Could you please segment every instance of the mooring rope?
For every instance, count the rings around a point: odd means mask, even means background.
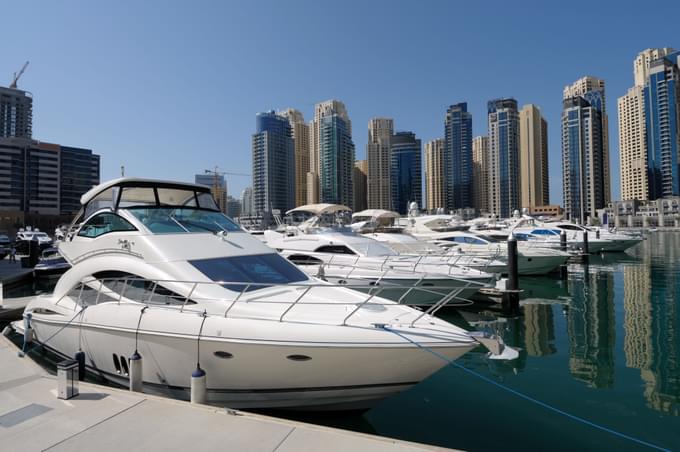
[[[86,305],[67,322],[58,330],[50,336],[45,340],[41,342],[36,342],[36,344],[32,346],[28,351],[24,351],[25,341],[20,352],[25,355],[37,348],[45,345],[58,334],[71,324],[76,318],[82,314],[88,306]],[[28,326],[32,328],[29,323]]]
[[[488,377],[466,367],[427,347],[392,329],[385,325],[378,325],[382,328],[396,335],[451,365],[481,379],[486,382],[528,401],[561,415],[576,421],[635,443],[660,451],[670,452],[670,449],[665,448],[623,433],[573,414],[567,412],[502,384]]]

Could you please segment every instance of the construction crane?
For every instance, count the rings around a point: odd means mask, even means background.
[[[226,205],[222,205],[226,202],[226,186],[222,187],[219,181],[219,176],[229,175],[242,176],[246,177],[250,177],[250,174],[229,172],[219,171],[219,167],[215,165],[214,169],[208,169],[204,170],[204,173],[213,176],[213,180],[212,191],[214,197],[217,198],[220,209],[224,212],[226,212]]]
[[[17,83],[20,77],[22,76],[26,69],[30,61],[26,61],[21,69],[17,74],[15,71],[14,75],[13,80],[9,87],[13,89],[17,89]]]

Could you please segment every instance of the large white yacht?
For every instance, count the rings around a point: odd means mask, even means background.
[[[367,408],[379,400],[414,385],[447,364],[423,347],[454,360],[486,340],[426,313],[382,298],[327,284],[310,277],[219,212],[207,186],[130,178],[122,178],[97,186],[81,197],[82,208],[59,250],[72,266],[59,280],[52,294],[36,296],[26,308],[36,342],[64,357],[73,357],[78,349],[85,353],[87,369],[122,385],[128,385],[129,358],[136,350],[143,358],[143,391],[188,398],[191,374],[199,365],[207,374],[208,402],[236,408],[271,407],[307,409]],[[14,329],[23,332],[23,322],[13,323]]]

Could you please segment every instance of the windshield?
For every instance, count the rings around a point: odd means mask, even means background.
[[[382,243],[375,241],[369,241],[358,243],[351,243],[350,246],[356,250],[360,255],[367,256],[394,256],[399,254],[388,246]]]
[[[131,213],[153,233],[192,233],[209,232],[211,233],[241,231],[240,227],[234,222],[221,213],[216,211],[182,207],[174,208],[158,208],[135,207],[126,209]]]
[[[193,266],[210,279],[217,282],[239,283],[284,284],[305,281],[309,279],[302,271],[279,255],[273,253],[269,254],[243,256],[223,257],[189,261]],[[260,289],[268,286],[258,285],[249,287],[245,284],[222,284],[225,288],[235,291],[240,291],[244,290],[248,291]]]

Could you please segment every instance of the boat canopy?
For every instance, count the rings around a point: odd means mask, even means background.
[[[380,209],[368,209],[355,213],[352,216],[353,219],[362,218],[368,218],[385,219],[398,218],[401,216],[397,213],[392,211]]]
[[[183,182],[171,182],[151,179],[128,177],[123,177],[103,183],[94,187],[81,196],[80,202],[83,206],[103,192],[114,187],[124,187],[151,188],[155,187],[162,188],[171,188],[195,191],[199,193],[210,193],[210,188],[206,186]]]
[[[341,212],[351,212],[351,209],[343,205],[337,204],[319,203],[321,204],[310,204],[297,207],[286,212],[287,215],[298,212],[306,212],[311,213],[316,215],[331,214]]]
[[[74,224],[88,217],[93,213],[103,208],[109,208],[114,211],[120,208],[184,208],[220,211],[208,187],[184,182],[173,182],[136,178],[120,178],[99,185],[91,189],[81,197],[82,208],[81,213],[74,219]]]

